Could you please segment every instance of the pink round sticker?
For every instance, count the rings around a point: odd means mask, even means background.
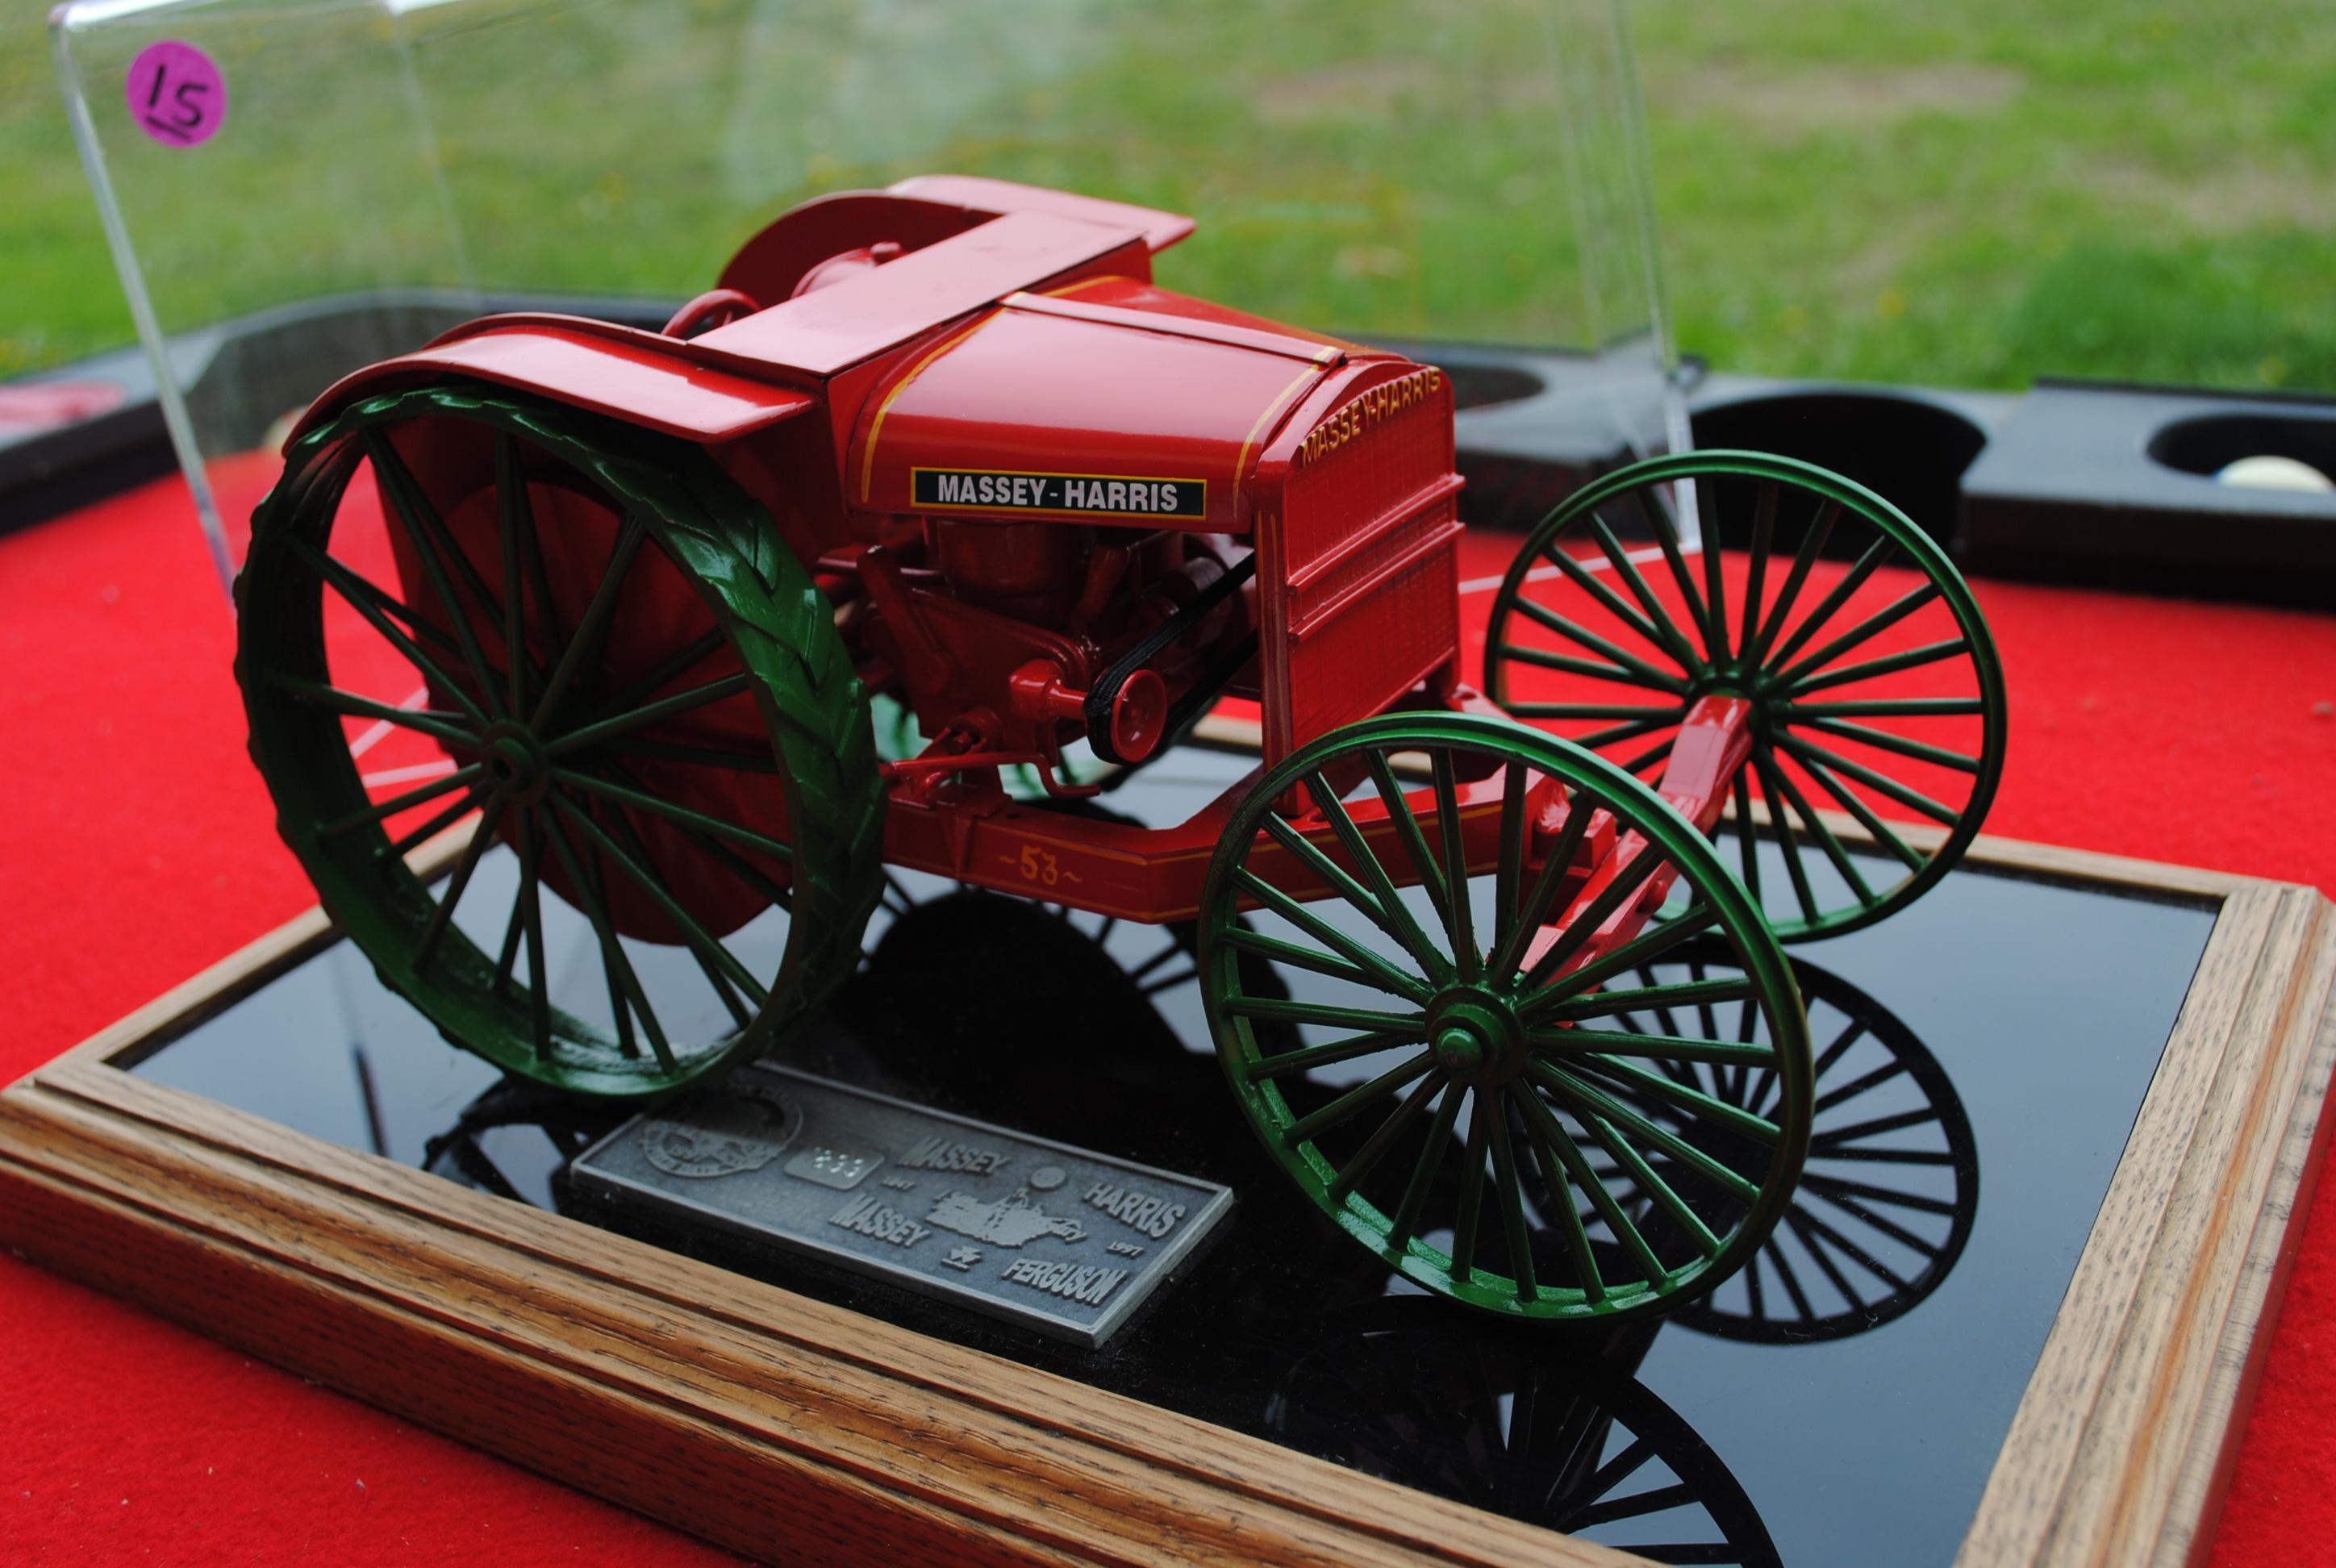
[[[223,124],[228,106],[227,87],[219,67],[203,50],[180,41],[167,40],[147,46],[134,60],[125,80],[125,96],[134,120],[149,137],[168,146],[191,147],[209,139]]]

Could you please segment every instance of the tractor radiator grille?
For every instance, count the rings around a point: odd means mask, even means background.
[[[1456,494],[1449,403],[1439,394],[1380,420],[1348,444],[1295,470],[1285,486],[1280,656],[1284,681],[1268,683],[1280,700],[1268,704],[1268,741],[1275,751],[1298,745],[1342,724],[1379,712],[1454,657],[1456,649]]]

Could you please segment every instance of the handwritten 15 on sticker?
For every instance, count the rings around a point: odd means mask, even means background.
[[[229,104],[225,81],[216,63],[201,48],[179,41],[167,39],[146,47],[134,60],[125,78],[125,96],[134,122],[150,138],[167,146],[191,147],[210,139],[223,124]]]

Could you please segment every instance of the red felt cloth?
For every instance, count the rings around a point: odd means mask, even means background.
[[[230,676],[232,631],[177,482],[161,482],[0,541],[0,645],[11,679],[0,690],[0,895],[10,1027],[0,1033],[0,1080],[14,1078],[307,905],[304,878],[274,837],[267,796],[243,753],[244,723]],[[0,1264],[0,1561],[292,1561],[361,1563],[727,1561],[686,1538],[282,1374],[13,1260]],[[1979,590],[2002,649],[2012,694],[2010,768],[1989,827],[2004,834],[2303,881],[2335,891],[2336,618],[1985,583]],[[2336,1516],[2336,1365],[2315,1353],[2336,1329],[2336,1185],[2315,1203],[2215,1549],[2221,1563],[2320,1560]],[[227,511],[247,512],[262,471],[227,476]],[[1504,566],[1500,541],[1471,541],[1471,575]]]

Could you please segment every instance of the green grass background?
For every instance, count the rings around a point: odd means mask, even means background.
[[[684,295],[704,286],[756,219],[810,192],[943,166],[1062,183],[1202,212],[1203,237],[1162,268],[1176,286],[1319,325],[1551,341],[1598,336],[1573,291],[1548,281],[1572,266],[1575,222],[1559,150],[1545,140],[1552,50],[1529,0],[1447,5],[1433,34],[1369,0],[1180,0],[1176,5],[1017,0],[1027,19],[999,52],[913,4],[875,8],[842,0],[598,0],[547,28],[542,0],[474,0],[414,15],[454,199],[484,283]],[[1628,0],[1644,85],[1671,308],[1680,346],[1731,370],[2014,388],[2048,373],[2255,387],[2336,387],[2336,11],[2321,0]],[[123,176],[172,234],[153,280],[167,317],[190,321],[315,290],[446,271],[431,199],[388,97],[360,104],[330,65],[365,36],[320,12],[301,71],[229,73],[239,117],[193,153],[131,148]],[[131,332],[49,69],[43,0],[0,0],[0,377],[127,342]],[[867,70],[871,54],[914,67]]]

